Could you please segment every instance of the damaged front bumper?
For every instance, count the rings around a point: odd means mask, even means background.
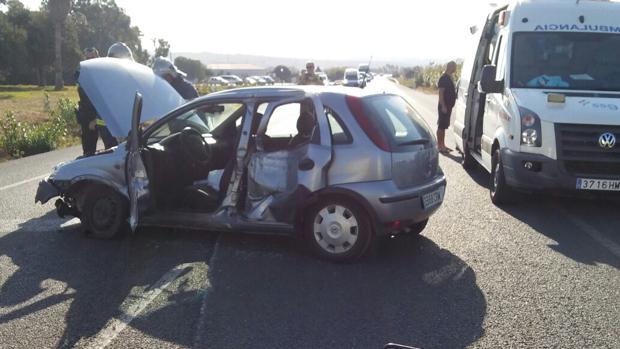
[[[52,182],[49,178],[47,178],[39,182],[38,188],[35,197],[35,203],[39,203],[44,204],[48,202],[51,198],[61,195],[60,191]]]

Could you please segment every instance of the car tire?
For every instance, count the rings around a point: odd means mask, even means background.
[[[428,224],[429,219],[428,218],[420,222],[413,224],[408,227],[410,229],[409,230],[406,235],[415,236],[420,235]]]
[[[490,197],[493,204],[498,205],[513,203],[515,199],[515,194],[513,189],[506,183],[503,165],[499,149],[495,149],[492,156],[492,165],[489,186]]]
[[[308,210],[304,220],[304,239],[306,244],[313,253],[323,259],[333,262],[352,262],[362,257],[368,249],[372,240],[372,227],[367,212],[357,204],[348,199],[336,198],[325,198]]]
[[[472,155],[467,144],[464,141],[464,144],[462,154],[462,167],[466,170],[473,169],[476,165],[476,161]]]
[[[110,188],[105,186],[95,186],[88,189],[86,193],[80,218],[88,236],[97,239],[111,239],[119,236],[128,230],[128,224],[127,220],[129,211],[127,200],[118,193]]]

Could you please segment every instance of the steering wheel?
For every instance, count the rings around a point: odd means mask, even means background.
[[[201,166],[199,167],[207,166],[211,159],[211,149],[209,144],[204,139],[200,132],[190,127],[185,127],[181,132],[179,137],[180,137],[181,152],[186,160],[188,160],[193,167]]]

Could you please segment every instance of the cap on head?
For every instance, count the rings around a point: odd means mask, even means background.
[[[161,77],[165,77],[166,75],[170,75],[174,78],[179,76],[186,77],[186,74],[177,68],[168,58],[164,57],[157,57],[154,61],[152,67],[155,74]]]
[[[99,57],[99,53],[97,49],[93,47],[90,47],[83,50],[83,52],[84,58],[88,60],[89,59],[97,58]]]
[[[125,43],[121,42],[117,42],[110,46],[108,50],[107,56],[109,57],[125,59],[129,59],[133,61],[133,55],[131,50]]]

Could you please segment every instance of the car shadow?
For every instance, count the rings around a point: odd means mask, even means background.
[[[55,217],[55,213],[50,213],[20,224],[17,230],[0,237],[0,258],[9,258],[11,267],[0,287],[0,326],[10,326],[9,322],[29,316],[42,311],[64,312],[64,324],[53,317],[49,326],[58,326],[65,329],[62,337],[54,344],[46,343],[39,346],[65,348],[74,347],[80,339],[95,336],[112,317],[117,317],[122,313],[121,306],[126,299],[131,296],[132,289],[153,285],[163,275],[178,265],[205,260],[205,251],[215,238],[199,233],[170,234],[170,232],[149,231],[114,240],[97,240],[88,238],[82,233],[80,225],[64,228],[60,225],[65,221]],[[52,340],[49,338],[14,338],[28,341],[15,346],[31,346],[39,340]],[[183,248],[196,245],[202,248]]]
[[[294,248],[290,240],[229,235],[222,237],[209,276],[210,285],[203,308],[204,325],[198,328],[196,347],[231,348],[382,348],[388,341],[426,348],[464,348],[483,336],[482,324],[486,313],[486,299],[476,282],[476,274],[463,260],[424,237],[407,237],[382,241],[368,258],[354,264],[336,264],[320,261]],[[176,307],[169,302],[170,306],[149,315],[155,318],[162,318]],[[173,336],[164,340],[175,341]]]
[[[488,190],[489,186],[489,175],[486,171],[482,166],[478,164],[474,164],[471,168],[466,169],[465,171],[470,178],[479,186]]]
[[[548,246],[555,251],[577,262],[589,265],[601,263],[620,269],[620,258],[597,241],[585,231],[583,226],[576,225],[567,215],[574,215],[577,220],[591,226],[597,222],[609,222],[604,224],[614,224],[613,221],[620,222],[617,212],[618,202],[609,201],[609,206],[605,205],[606,200],[599,201],[588,198],[572,197],[538,193],[521,194],[518,201],[512,204],[499,207],[504,211],[520,221],[525,223],[539,233],[555,241]],[[608,240],[616,239],[620,237],[596,231],[596,235]]]

